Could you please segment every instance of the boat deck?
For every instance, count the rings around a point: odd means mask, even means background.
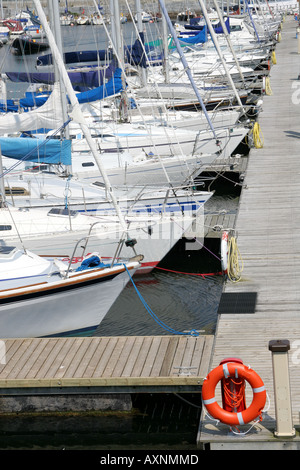
[[[227,281],[223,294],[232,294],[240,298],[228,313],[219,313],[214,347],[209,370],[217,366],[225,357],[239,357],[259,374],[265,383],[270,402],[269,409],[264,415],[264,419],[247,434],[240,437],[229,431],[228,425],[217,425],[203,413],[198,434],[198,445],[209,443],[211,449],[300,449],[299,432],[294,438],[275,438],[276,422],[273,383],[272,355],[268,347],[270,340],[286,339],[290,341],[289,362],[293,425],[297,428],[300,424],[300,366],[299,355],[300,323],[300,234],[299,230],[300,214],[300,169],[299,146],[300,139],[299,56],[297,52],[296,23],[291,15],[283,24],[282,39],[276,46],[277,64],[272,66],[270,76],[272,95],[264,97],[263,109],[258,120],[264,140],[263,149],[251,149],[235,225],[238,246],[244,265],[241,280],[235,283]],[[252,300],[253,313],[246,313],[241,293],[250,306]],[[219,311],[223,309],[221,296]]]

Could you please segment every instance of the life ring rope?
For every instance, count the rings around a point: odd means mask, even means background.
[[[264,409],[267,395],[264,383],[258,374],[252,369],[242,364],[232,362],[220,365],[211,371],[203,382],[202,391],[202,400],[208,413],[214,418],[225,424],[236,426],[247,424],[259,417],[260,422],[262,419],[262,413]],[[216,386],[221,379],[230,377],[243,379],[251,385],[253,394],[253,400],[249,407],[242,411],[238,412],[231,412],[223,409],[217,402],[215,395],[215,390]]]

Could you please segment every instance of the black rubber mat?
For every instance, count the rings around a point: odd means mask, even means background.
[[[222,293],[220,301],[218,310],[218,314],[222,314],[231,313],[236,314],[251,313],[255,313],[257,294],[256,292],[246,292],[242,293]]]

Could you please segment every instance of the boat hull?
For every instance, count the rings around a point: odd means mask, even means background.
[[[160,142],[155,147],[149,143],[139,149],[135,148],[136,154],[134,157],[130,154],[126,152],[117,154],[116,149],[110,153],[103,147],[102,161],[111,184],[115,186],[148,184],[149,185],[166,185],[169,181],[173,184],[181,185],[185,184],[201,174],[218,156],[224,159],[230,156],[248,133],[250,129],[243,127],[239,127],[231,129],[216,129],[217,140],[214,139],[211,131],[200,132],[197,137],[194,143],[194,148],[192,154],[184,153],[170,153],[166,158],[162,155]],[[74,151],[72,155],[72,166],[73,174],[86,178],[95,176],[98,171],[96,164],[93,160],[91,153],[83,153]],[[104,182],[102,176],[97,179]]]
[[[0,338],[39,337],[77,334],[80,332],[93,330],[99,325],[130,279],[128,272],[122,269],[122,273],[100,277],[72,285],[59,287],[42,294],[38,291],[39,285],[37,283],[37,290],[29,295],[24,295],[19,299],[15,297],[10,297],[6,300],[0,299]],[[128,271],[133,275],[134,269]]]
[[[44,42],[39,42],[29,38],[22,38],[22,36],[19,36],[14,39],[11,46],[13,54],[16,55],[21,56],[25,54],[26,55],[35,54],[45,50],[49,48],[49,47],[48,43]]]

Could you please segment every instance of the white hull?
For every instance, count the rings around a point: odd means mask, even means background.
[[[161,156],[172,155],[180,153],[188,154],[193,152],[197,138],[197,132],[176,130],[169,128],[164,128],[157,126],[144,125],[138,124],[134,125],[125,123],[120,125],[114,123],[110,125],[104,126],[100,124],[94,126],[90,125],[90,131],[97,145],[104,156],[119,153],[127,152],[133,157],[138,156],[142,153],[147,154],[151,152]],[[71,135],[76,137],[72,142],[72,154],[79,152],[91,152],[82,132],[78,127],[71,125],[70,130]]]
[[[156,185],[164,185],[168,183],[166,172],[171,183],[181,185],[197,177],[219,156],[223,158],[228,158],[249,132],[249,128],[241,127],[231,129],[216,129],[217,142],[214,138],[211,131],[201,132],[194,144],[193,152],[187,153],[172,152],[173,144],[160,144],[154,145],[146,142],[142,145],[130,149],[135,151],[135,158],[127,152],[116,152],[111,145],[109,150],[103,146],[101,158],[111,184],[116,186],[141,184]],[[90,153],[73,152],[72,157],[72,172],[81,177],[93,177],[100,173]],[[98,181],[103,181],[101,176]]]
[[[124,231],[116,219],[115,212],[109,206],[106,211],[102,205],[102,210],[97,209],[96,216],[91,216],[79,214],[69,216],[67,212],[65,215],[51,211],[48,215],[49,208],[19,210],[15,208],[1,210],[0,238],[4,244],[20,247],[24,245],[28,249],[38,254],[46,253],[64,259],[72,256],[77,242],[86,235],[91,226],[95,224],[88,246],[88,251],[100,251],[101,255],[112,258],[115,254],[117,244]],[[137,204],[135,210],[131,210],[131,205],[129,212],[125,217],[129,227],[128,236],[137,240],[136,251],[143,254],[144,258],[140,271],[151,271],[173,247],[186,231],[190,229],[196,218],[203,222],[204,204],[211,197],[213,193],[199,192],[199,196],[187,198],[180,205],[174,201],[159,202],[146,204],[147,200]],[[129,258],[135,253],[131,248],[124,245],[120,255]],[[128,204],[125,199],[120,207],[128,212]],[[83,253],[82,249],[78,248],[75,253],[77,257],[81,257]],[[84,204],[81,199],[81,209]],[[197,234],[200,229],[197,225]]]
[[[0,281],[0,326],[1,338],[34,337],[73,334],[96,328],[101,322],[130,279],[128,272],[132,276],[139,263],[127,263],[128,273],[125,269],[123,264],[109,268],[88,270],[84,272],[72,273],[65,280],[58,274],[49,275],[43,274],[36,276],[30,276],[25,279],[15,279],[15,286],[13,281]]]
[[[197,132],[209,130],[209,125],[206,117],[202,111],[177,111],[169,110],[164,112],[161,102],[153,100],[153,104],[146,100],[138,101],[139,109],[134,109],[130,110],[130,118],[132,123],[145,122],[151,125],[157,125],[166,126],[188,131],[192,130]],[[232,108],[231,110],[219,110],[216,112],[208,112],[208,115],[215,129],[231,127],[236,125],[241,114],[241,112]],[[117,118],[116,113],[112,111],[112,117]],[[141,117],[141,113],[143,117],[143,121]]]
[[[64,209],[67,205],[69,209],[92,215],[115,215],[115,210],[99,180],[98,176],[87,181],[74,178],[61,178],[54,175],[45,173],[35,175],[27,172],[19,173],[15,176],[11,175],[5,181],[6,188],[11,188],[12,194],[6,194],[6,202],[17,208],[28,209],[33,208],[43,209],[60,208]],[[131,216],[145,212],[152,212],[157,214],[163,212],[167,213],[174,212],[174,206],[193,204],[194,200],[203,205],[213,194],[205,191],[196,191],[178,186],[173,186],[171,191],[169,187],[139,186],[120,186],[114,189],[119,205],[123,214]]]

